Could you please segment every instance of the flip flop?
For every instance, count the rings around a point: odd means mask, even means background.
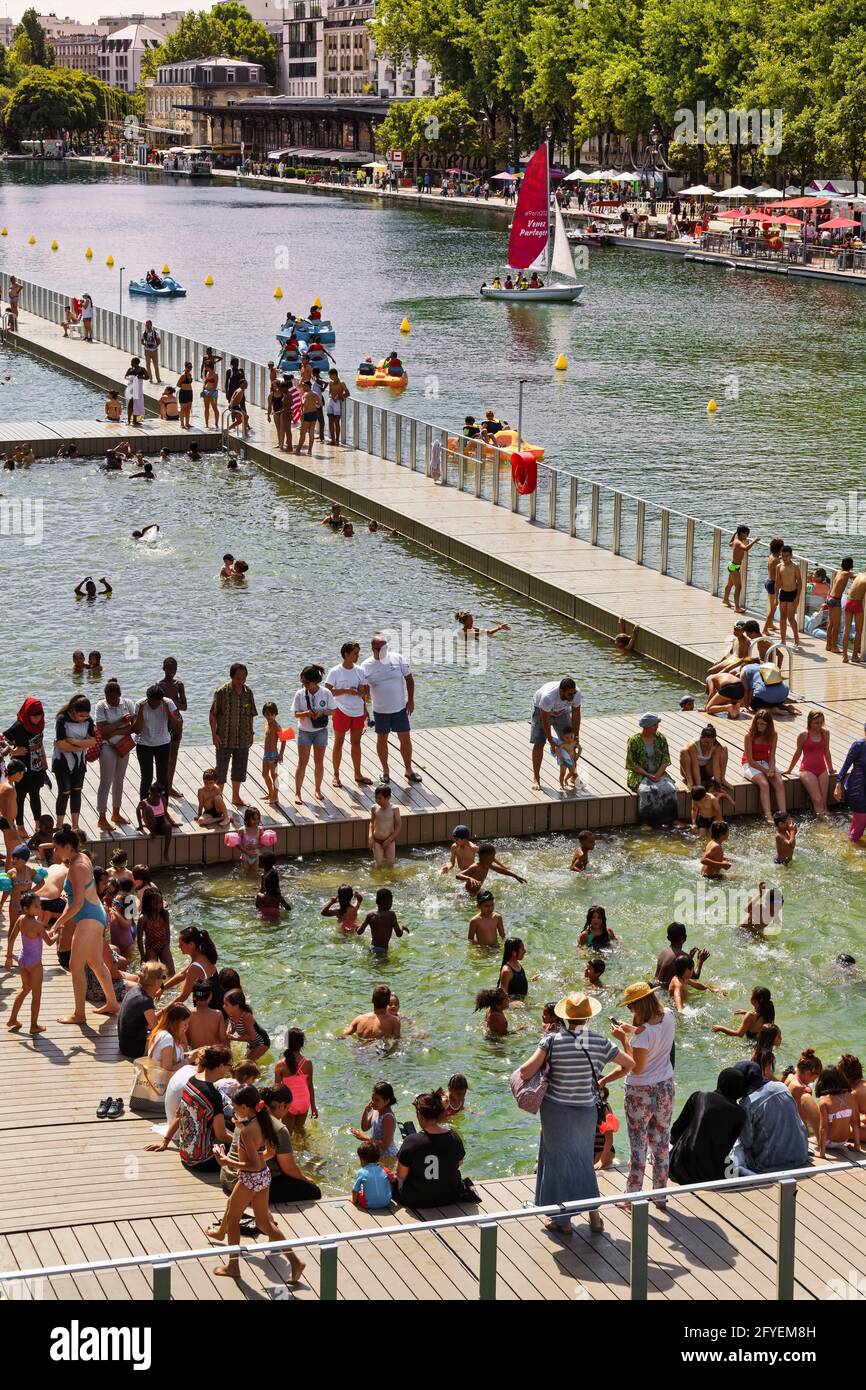
[[[422,779],[421,775],[413,771],[407,774],[406,775],[408,782],[413,783],[421,783]]]

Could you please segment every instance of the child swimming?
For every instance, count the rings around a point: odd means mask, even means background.
[[[364,897],[350,885],[344,884],[339,887],[335,896],[331,897],[322,909],[320,915],[324,917],[336,917],[340,928],[345,934],[357,933],[357,923],[358,911]]]
[[[476,859],[465,871],[459,872],[456,876],[458,881],[465,883],[467,891],[475,897],[486,879],[488,873],[492,871],[513,879],[522,884],[526,884],[526,879],[515,873],[497,858],[495,844],[488,842],[479,844]]]
[[[468,825],[459,824],[452,830],[452,841],[449,861],[442,867],[440,872],[444,875],[456,866],[460,871],[466,871],[474,863],[479,847],[472,841]]]
[[[261,814],[256,807],[247,807],[244,813],[243,822],[244,827],[240,837],[240,842],[235,851],[244,871],[251,874],[257,870],[259,863],[259,854],[261,842]]]
[[[256,909],[264,916],[274,918],[279,916],[280,908],[287,911],[291,909],[291,904],[282,893],[279,875],[276,865],[276,856],[270,852],[264,852],[259,855],[259,866],[261,873],[259,891],[256,895],[255,902]]]
[[[590,852],[594,849],[596,841],[595,834],[589,830],[582,830],[578,836],[578,847],[573,856],[570,866],[570,870],[576,872],[583,872],[588,868]]]
[[[731,868],[731,862],[725,856],[723,847],[729,836],[730,828],[727,822],[723,820],[718,820],[713,822],[710,828],[710,839],[705,848],[701,861],[701,868],[702,876],[709,879],[719,878],[723,870]]]
[[[505,931],[502,916],[494,910],[495,906],[494,894],[489,890],[482,890],[477,896],[478,912],[470,919],[467,939],[482,946],[495,946],[500,939],[504,941]]]
[[[478,991],[475,1002],[475,1012],[485,1009],[485,1024],[488,1035],[493,1036],[502,1036],[508,1034],[508,1025],[505,1012],[511,1003],[509,997],[504,989],[497,987]]]
[[[381,958],[387,957],[389,945],[392,936],[400,937],[410,934],[408,929],[400,925],[393,910],[393,895],[390,889],[380,888],[376,894],[376,911],[368,913],[356,932],[360,937],[369,926],[371,937],[370,953]]]
[[[793,859],[796,846],[797,834],[797,825],[789,813],[778,811],[773,816],[775,831],[775,839],[776,857],[774,862],[778,864],[789,864]]]

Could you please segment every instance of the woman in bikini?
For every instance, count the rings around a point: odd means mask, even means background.
[[[729,788],[725,775],[728,759],[728,749],[719,743],[716,731],[713,725],[709,724],[702,729],[698,738],[684,747],[680,755],[680,772],[686,787],[707,786],[714,778],[722,787]]]
[[[219,380],[214,357],[206,355],[202,362],[202,397],[204,405],[204,427],[208,429],[210,413],[213,412],[213,424],[215,428],[219,425],[218,408]]]
[[[185,362],[183,371],[179,377],[177,383],[180,426],[185,429],[191,429],[190,418],[193,400],[193,385],[192,362]]]
[[[292,419],[283,376],[277,376],[272,384],[268,399],[267,412],[268,420],[273,422],[277,437],[277,448],[283,451],[286,447],[286,421]],[[287,447],[291,448],[291,438]]]
[[[271,1117],[255,1086],[241,1086],[232,1098],[237,1140],[227,1157],[221,1145],[213,1151],[221,1167],[235,1173],[237,1178],[220,1223],[206,1230],[208,1238],[217,1242],[227,1240],[230,1246],[240,1245],[240,1223],[244,1212],[251,1204],[256,1225],[271,1242],[285,1239],[284,1234],[274,1221],[269,1210],[269,1193],[271,1178],[269,1163],[276,1155],[279,1140]],[[240,1274],[239,1257],[231,1256],[226,1263],[215,1268],[214,1275],[238,1279]],[[291,1284],[299,1283],[306,1265],[291,1251],[286,1251],[291,1267]]]
[[[92,862],[80,848],[78,833],[65,826],[53,835],[55,857],[66,866],[67,876],[64,885],[67,907],[55,922],[54,934],[60,938],[68,922],[73,924],[70,961],[74,998],[73,1013],[59,1020],[60,1024],[85,1024],[86,969],[89,965],[103,990],[106,1002],[94,1012],[109,1015],[119,1012],[110,975],[104,960],[103,946],[107,925],[106,912],[96,893]]]
[[[812,710],[807,717],[807,729],[799,734],[787,773],[791,774],[799,758],[799,777],[808,795],[817,816],[826,818],[828,814],[828,789],[830,776],[834,774],[830,749],[830,736],[825,727],[824,714],[817,710]]]
[[[826,1158],[826,1149],[846,1149],[852,1144],[856,1153],[860,1153],[860,1117],[859,1108],[845,1074],[838,1067],[825,1067],[815,1085],[814,1090],[819,1112],[818,1155],[821,1159]]]

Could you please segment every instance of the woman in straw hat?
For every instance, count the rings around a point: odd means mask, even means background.
[[[663,1008],[652,985],[642,981],[626,987],[622,1001],[632,1012],[632,1024],[619,1024],[611,1030],[631,1058],[633,1065],[626,1080],[625,1111],[631,1155],[626,1190],[630,1192],[640,1191],[643,1185],[648,1149],[652,1160],[654,1188],[667,1186],[669,1168],[670,1132],[674,1095],[672,1055],[675,1031],[675,1015]],[[665,1209],[665,1199],[653,1199],[660,1208]],[[622,1208],[630,1213],[632,1205],[623,1202]]]
[[[564,1027],[558,1032],[547,1033],[519,1071],[523,1080],[528,1080],[548,1063],[548,1088],[540,1109],[541,1132],[534,1199],[539,1206],[599,1196],[593,1153],[597,1118],[597,1089],[631,1071],[635,1060],[604,1037],[589,1030],[588,1021],[600,1012],[600,1002],[576,991],[559,1000],[553,1011]],[[547,1229],[565,1234],[571,1231],[571,1216],[565,1213],[547,1222]],[[599,1211],[589,1212],[591,1232],[598,1233],[605,1229]],[[603,1068],[612,1061],[615,1069],[602,1076]]]

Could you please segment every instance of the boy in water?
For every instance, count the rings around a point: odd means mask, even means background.
[[[400,828],[400,816],[399,809],[391,805],[391,787],[383,782],[374,789],[375,804],[371,810],[371,816],[369,834],[369,845],[376,865],[394,865],[396,856],[396,843]]]
[[[776,596],[779,606],[780,644],[785,645],[787,625],[790,621],[795,646],[799,646],[799,634],[796,615],[802,584],[802,576],[799,566],[794,562],[792,548],[786,545],[781,548],[779,563],[776,570]]]
[[[468,940],[483,946],[495,946],[498,940],[505,940],[505,931],[502,916],[494,910],[494,894],[486,889],[479,892],[476,900],[479,911],[470,919],[468,931]]]
[[[719,878],[723,870],[731,868],[731,861],[725,857],[723,846],[729,835],[729,826],[724,820],[714,821],[710,829],[710,839],[705,849],[701,862],[701,868],[702,876],[709,879]]]
[[[575,852],[570,865],[570,871],[581,872],[588,870],[589,855],[595,846],[595,834],[589,830],[579,832],[578,841],[579,847]]]
[[[724,605],[730,607],[729,597],[733,592],[735,611],[741,613],[745,611],[741,603],[741,591],[742,579],[741,570],[743,561],[748,552],[758,543],[759,538],[749,541],[750,527],[740,524],[730,539],[729,544],[731,548],[731,560],[728,565],[728,575],[722,599]]]
[[[519,883],[526,883],[525,879],[511,870],[496,858],[495,844],[486,842],[479,845],[475,862],[465,870],[456,875],[457,880],[465,883],[467,890],[472,896],[476,897],[490,871],[515,879]]]
[[[234,556],[228,553],[223,556],[223,565],[218,577],[222,579],[232,579],[235,577],[234,560]]]
[[[265,720],[265,729],[262,768],[263,779],[266,787],[268,800],[275,803],[278,801],[278,765],[284,761],[285,743],[279,736],[281,731],[278,722],[278,706],[273,702],[266,702],[261,709]]]
[[[606,968],[606,964],[604,960],[600,958],[596,958],[587,962],[584,974],[584,979],[588,987],[593,988],[598,988],[602,986],[602,977]]]
[[[479,848],[471,839],[469,827],[463,824],[459,824],[453,829],[451,851],[449,860],[441,869],[441,874],[447,874],[455,866],[462,871],[467,870],[474,862]]]
[[[372,955],[383,958],[387,956],[389,944],[392,936],[399,937],[410,934],[408,929],[400,925],[396,915],[392,909],[393,897],[391,890],[383,888],[376,892],[376,911],[368,913],[356,932],[360,937],[369,926],[371,937],[370,951]]]
[[[761,881],[758,886],[758,892],[748,900],[744,917],[738,922],[738,929],[744,930],[763,931],[772,928],[769,934],[777,934],[780,929],[776,924],[780,916],[783,903],[783,895],[780,889],[773,887],[768,890],[765,882]]]
[[[827,611],[826,628],[826,650],[837,653],[839,644],[839,632],[842,613],[842,600],[846,589],[852,578],[854,565],[852,557],[844,557],[834,576],[825,603]]]
[[[98,591],[91,575],[87,575],[75,589],[75,594],[76,598],[80,599],[86,596],[87,600],[95,600]],[[103,585],[102,590],[98,592],[104,596],[111,596],[112,592],[112,587],[104,576],[98,581]]]
[[[630,652],[633,648],[640,628],[635,624],[633,626],[631,634],[628,634],[624,617],[619,616],[617,632],[612,640],[615,647],[620,651],[624,653]]]
[[[797,832],[797,826],[792,817],[786,812],[776,812],[773,817],[775,829],[776,864],[789,864],[793,859],[796,846]]]
[[[710,829],[714,823],[723,819],[721,800],[728,800],[733,811],[735,804],[734,799],[721,788],[721,784],[714,778],[710,778],[708,786],[696,786],[691,789],[691,830]]]
[[[853,616],[855,625],[853,648],[851,660],[859,664],[864,624],[864,597],[866,597],[866,571],[854,575],[844,609],[844,622],[842,652],[842,661],[848,664],[848,649],[851,621]]]
[[[203,771],[203,784],[198,790],[197,796],[198,800],[196,822],[203,828],[219,829],[228,828],[231,823],[229,813],[225,804],[220,787],[216,780],[216,771],[213,767]]]

